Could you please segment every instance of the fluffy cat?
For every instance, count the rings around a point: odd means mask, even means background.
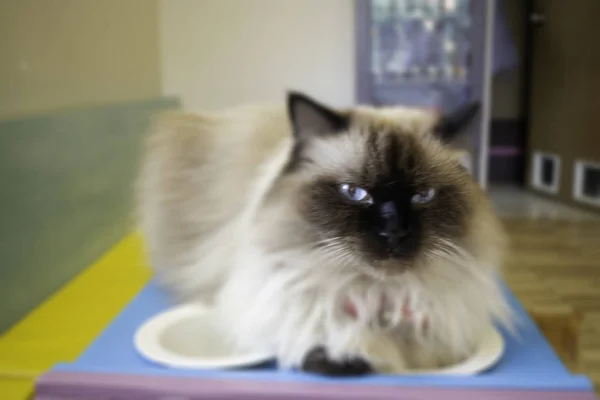
[[[432,368],[460,361],[469,355],[481,334],[492,320],[510,324],[510,314],[496,277],[506,237],[482,190],[460,164],[460,155],[445,143],[470,120],[476,109],[468,106],[453,116],[439,118],[435,112],[403,107],[375,108],[363,106],[338,111],[299,93],[288,93],[287,106],[241,106],[218,113],[199,115],[168,113],[160,118],[150,139],[139,182],[139,212],[150,259],[160,281],[181,300],[215,301],[235,343],[242,348],[262,346],[276,352],[280,366],[329,375],[363,374],[372,371],[392,373],[412,368]]]

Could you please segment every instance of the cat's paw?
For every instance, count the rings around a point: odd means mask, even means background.
[[[366,375],[373,372],[371,365],[363,359],[359,358],[351,358],[341,361],[335,361],[331,359],[323,347],[316,347],[307,353],[301,365],[301,370],[305,372],[335,377],[346,377]]]

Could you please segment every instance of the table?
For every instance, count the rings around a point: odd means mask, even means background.
[[[255,399],[274,398],[317,399],[361,398],[392,399],[405,398],[425,400],[442,397],[446,399],[474,399],[483,398],[495,400],[507,399],[584,400],[596,399],[591,382],[583,376],[572,375],[561,361],[517,300],[507,288],[507,295],[512,306],[523,323],[519,331],[520,338],[516,339],[503,332],[506,342],[506,352],[502,360],[492,369],[480,375],[471,377],[389,376],[377,375],[352,379],[333,379],[294,372],[279,371],[272,366],[237,371],[195,371],[171,369],[152,364],[138,355],[133,347],[132,338],[136,328],[148,318],[170,306],[165,293],[152,281],[140,293],[76,361],[57,365],[38,380],[36,400],[94,398],[129,399],[138,397],[146,399]]]

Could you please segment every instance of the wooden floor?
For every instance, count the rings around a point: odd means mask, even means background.
[[[497,206],[511,237],[511,251],[505,267],[506,278],[509,284],[525,305],[549,305],[564,304],[580,312],[583,318],[580,337],[579,360],[574,369],[589,376],[600,389],[600,220],[597,216],[575,212],[523,193],[513,193],[502,191],[495,196],[492,190],[492,196],[497,202]]]

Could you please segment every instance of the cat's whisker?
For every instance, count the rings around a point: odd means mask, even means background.
[[[319,240],[313,243],[316,245],[332,243],[334,243],[338,242],[343,239],[341,236],[337,236],[335,237],[331,237]]]
[[[355,258],[352,254],[351,249],[348,248],[347,244],[343,243],[338,239],[342,238],[334,238],[338,240],[332,240],[332,241],[319,249],[322,253],[324,257],[330,260],[335,263],[334,266],[341,271],[344,271],[350,269],[354,269],[353,266],[357,264]]]

